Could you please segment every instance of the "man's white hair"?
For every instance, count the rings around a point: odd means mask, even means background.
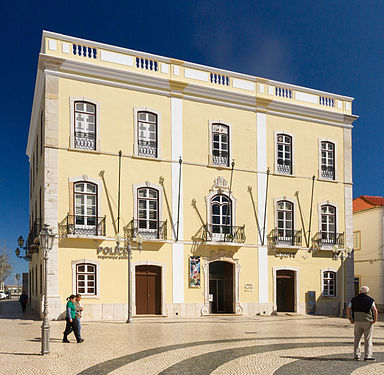
[[[364,293],[365,294],[369,293],[369,287],[367,286],[362,286],[360,289],[360,293]]]

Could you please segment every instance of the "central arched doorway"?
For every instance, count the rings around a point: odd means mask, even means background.
[[[214,261],[209,264],[209,283],[210,305],[210,313],[234,313],[234,289],[233,285],[234,277],[234,264],[222,261]]]
[[[136,314],[143,314],[147,315],[157,314],[161,315],[161,267],[152,265],[140,265],[135,267],[136,310]]]

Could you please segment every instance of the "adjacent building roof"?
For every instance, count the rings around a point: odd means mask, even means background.
[[[384,197],[378,196],[371,196],[363,195],[356,198],[353,201],[353,210],[354,214],[356,212],[365,210],[373,208],[380,206],[384,206]]]

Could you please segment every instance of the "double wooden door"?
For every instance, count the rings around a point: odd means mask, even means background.
[[[294,303],[295,295],[294,287],[295,283],[295,272],[291,270],[278,270],[276,276],[277,300],[277,312],[295,312],[295,301]]]
[[[161,314],[161,267],[150,265],[143,265],[139,266],[136,266],[135,278],[136,282],[136,314]]]

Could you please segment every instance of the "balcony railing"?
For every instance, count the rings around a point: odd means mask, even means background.
[[[138,147],[138,155],[143,156],[155,158],[157,157],[157,146],[156,142],[139,140]]]
[[[312,239],[312,242],[319,247],[331,247],[335,246],[342,247],[344,246],[344,233],[335,233],[323,232],[319,231]]]
[[[213,154],[213,163],[214,165],[223,166],[228,166],[228,153],[226,152],[224,156],[224,153],[219,152],[219,154],[217,155]]]
[[[288,175],[292,173],[292,167],[290,162],[286,161],[282,161],[280,164],[278,160],[277,167],[277,172],[282,174],[286,174]]]
[[[283,231],[276,228],[269,233],[267,237],[269,246],[275,247],[280,245],[287,246],[301,246],[302,244],[302,230],[287,230]]]
[[[95,135],[94,133],[76,132],[75,133],[75,148],[95,150]]]
[[[239,243],[244,243],[246,239],[245,232],[245,225],[241,226],[231,226],[210,224],[206,224],[201,227],[198,233],[193,237],[196,239],[205,242],[216,242]]]
[[[105,236],[105,217],[85,216],[72,215],[68,215],[59,225],[59,232],[61,236],[75,235],[80,236]]]
[[[132,219],[124,228],[124,234],[126,239],[132,239],[136,238],[139,232],[144,239],[154,239],[165,240],[167,237],[167,221],[160,221],[140,220]]]
[[[325,179],[334,180],[335,178],[335,168],[332,166],[326,166],[322,165],[321,168],[321,177]]]

